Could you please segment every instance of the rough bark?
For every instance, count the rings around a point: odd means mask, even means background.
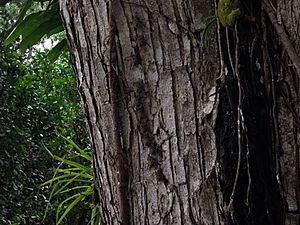
[[[288,59],[287,55],[283,54],[272,25],[261,9],[260,1],[243,1],[244,13],[235,27],[225,29],[218,26],[217,33],[212,32],[209,36],[209,46],[205,52],[201,46],[201,33],[205,28],[205,17],[215,14],[215,1],[199,0],[146,0],[142,1],[60,0],[61,11],[67,33],[73,66],[78,80],[78,88],[86,114],[93,152],[93,164],[98,187],[103,224],[206,224],[241,224],[262,225],[297,224],[297,219],[288,219],[291,212],[295,218],[299,210],[299,122],[299,102],[284,101],[283,97],[297,97],[299,92],[299,77],[293,69],[282,63],[282,59]],[[280,80],[279,72],[288,70],[294,78],[289,80],[287,75]],[[293,92],[287,91],[284,85],[293,85]],[[293,33],[293,25],[287,33]],[[289,130],[288,123],[294,130]]]
[[[299,97],[300,91],[300,74],[296,72],[293,66],[293,63],[288,56],[284,48],[280,53],[279,57],[281,61],[279,65],[277,79],[278,92],[277,96],[278,110],[278,121],[281,151],[280,152],[280,163],[282,183],[282,187],[284,191],[284,195],[286,211],[286,224],[289,225],[299,224],[300,218],[300,146],[300,101]],[[300,2],[295,0],[280,0],[275,5],[278,24],[283,25],[299,58],[300,56]]]
[[[204,28],[204,17],[214,14],[213,2],[198,1],[114,1],[110,4],[103,1],[81,1],[60,1],[72,54],[73,63],[78,79],[78,86],[86,113],[94,154],[94,165],[98,182],[104,224],[119,224],[123,201],[129,201],[128,213],[132,224],[222,224],[220,208],[221,198],[216,175],[216,150],[213,128],[216,115],[217,98],[215,92],[215,79],[218,75],[218,58],[214,40],[210,42],[209,55],[205,55],[200,48],[199,30]],[[126,157],[129,161],[122,169],[126,170],[128,187],[117,188],[122,176],[119,170],[118,159]],[[112,72],[116,72],[118,85],[116,97],[111,93],[108,79],[112,76]],[[114,14],[116,30],[112,31],[109,10]],[[117,57],[112,67],[111,52],[116,50]],[[127,188],[127,199],[122,198],[122,188]],[[111,50],[109,43],[113,39],[117,47]],[[115,109],[119,115],[119,121],[114,121]],[[116,108],[113,101],[117,96],[119,102]],[[119,146],[117,138],[120,138],[121,150]]]

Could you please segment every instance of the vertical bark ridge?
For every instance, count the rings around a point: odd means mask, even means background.
[[[179,10],[177,2],[177,0],[172,0],[172,6],[175,18],[176,24],[178,30],[175,30],[175,33],[177,37],[179,49],[181,61],[182,61],[182,65],[185,65],[185,61],[184,44],[182,35],[184,32],[182,28],[182,19]]]
[[[119,191],[118,195],[119,199],[120,220],[121,224],[126,225],[130,225],[130,206],[128,201],[129,197],[128,187],[129,183],[128,164],[127,153],[125,152],[121,142],[121,136],[123,131],[121,125],[122,120],[120,116],[120,111],[122,108],[122,99],[120,87],[120,74],[118,78],[118,56],[116,39],[117,35],[117,29],[115,19],[114,7],[116,7],[115,1],[111,1],[109,12],[109,49],[110,53],[109,68],[110,68],[108,76],[109,82],[109,90],[110,98],[112,106],[112,111],[113,135],[115,147],[115,154],[117,166],[118,185]]]
[[[181,151],[182,143],[180,136],[181,138],[182,135],[181,118],[178,118],[178,114],[179,110],[178,106],[178,102],[177,100],[179,96],[177,90],[177,79],[173,67],[172,69],[172,65],[170,65],[170,71],[172,79],[172,92],[173,96],[172,100],[173,100],[174,113],[175,129],[177,139],[177,144],[178,154],[181,155]]]

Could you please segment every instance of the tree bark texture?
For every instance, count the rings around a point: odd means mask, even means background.
[[[78,82],[78,88],[86,115],[93,152],[93,164],[100,200],[102,223],[111,225],[126,224],[181,224],[242,224],[260,225],[299,224],[299,198],[299,124],[295,115],[299,115],[299,100],[286,104],[278,88],[280,82],[287,86],[292,85],[294,91],[287,94],[299,96],[299,77],[289,65],[288,58],[275,38],[276,34],[271,23],[261,9],[260,1],[243,1],[244,13],[235,27],[225,29],[216,24],[208,35],[208,48],[203,49],[205,25],[205,18],[215,14],[215,2],[206,0],[131,0],[127,1],[113,0],[60,0],[61,11],[68,38],[73,66]],[[299,28],[299,21],[295,15],[296,23]],[[296,219],[288,218],[289,213]],[[287,65],[281,64],[284,58]],[[278,75],[280,71],[287,75]],[[284,76],[280,81],[278,76]],[[289,33],[295,32],[290,28]]]
[[[283,49],[278,56],[281,61],[278,67],[277,80],[277,86],[278,120],[280,151],[280,162],[282,183],[281,184],[284,191],[284,195],[286,211],[286,225],[300,224],[300,95],[300,74],[295,72],[292,61],[286,56],[288,54]],[[300,56],[300,1],[295,1],[280,0],[275,6],[277,10],[277,16],[278,24],[283,24],[289,36],[290,40],[299,58]]]

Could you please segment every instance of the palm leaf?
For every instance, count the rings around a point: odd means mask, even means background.
[[[78,177],[84,173],[84,171],[80,173],[75,176],[71,179],[70,179],[60,188],[53,194],[56,195],[60,193],[69,185],[74,181],[75,181],[77,177]]]
[[[18,19],[15,25],[16,26],[23,20],[27,12],[32,5],[33,1],[34,0],[27,0],[23,5],[23,7],[22,7],[18,17]]]
[[[49,10],[45,10],[33,13],[27,16],[23,20],[19,22],[15,28],[9,35],[5,40],[3,44],[8,45],[10,44],[19,37],[22,36],[22,39],[24,39],[28,36],[35,32],[36,33],[43,33],[43,36],[50,32],[50,31],[49,27],[46,31],[39,28],[42,24],[47,25],[46,22],[51,23],[51,21],[61,21],[58,11],[56,9],[53,9]],[[57,26],[61,25],[61,22],[57,24]],[[53,29],[52,27],[51,30]]]
[[[87,190],[80,193],[74,195],[66,199],[62,202],[60,204],[58,207],[57,213],[57,217],[58,219],[58,215],[63,204],[69,201],[74,198],[76,198],[73,202],[69,204],[67,208],[59,219],[57,223],[57,225],[59,225],[66,216],[74,207],[75,206],[80,202],[84,200],[85,198],[93,193],[93,191],[91,187],[89,187],[86,189]]]
[[[69,160],[62,158],[52,154],[50,150],[45,146],[44,146],[47,151],[51,156],[54,159],[62,162],[74,167],[75,168],[76,168],[89,172],[87,173],[92,173],[92,169],[86,166],[85,166],[82,164]]]
[[[70,140],[62,135],[59,136],[68,143],[78,151],[82,157],[90,161],[91,161],[91,155],[86,152],[79,147],[71,140]]]

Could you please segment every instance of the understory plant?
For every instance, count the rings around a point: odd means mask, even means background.
[[[55,160],[59,163],[54,172],[53,178],[41,184],[41,188],[46,189],[50,189],[50,194],[48,203],[46,207],[44,218],[45,219],[50,206],[54,198],[57,206],[56,213],[56,225],[62,224],[68,215],[70,215],[76,208],[80,204],[84,204],[90,211],[91,216],[89,221],[82,221],[85,223],[83,224],[100,225],[100,217],[98,211],[97,205],[91,202],[94,193],[95,185],[92,168],[91,167],[91,152],[87,149],[83,149],[81,148],[71,140],[61,135],[60,136],[67,144],[67,148],[72,150],[63,157],[55,156],[45,145],[44,147],[54,160]]]

